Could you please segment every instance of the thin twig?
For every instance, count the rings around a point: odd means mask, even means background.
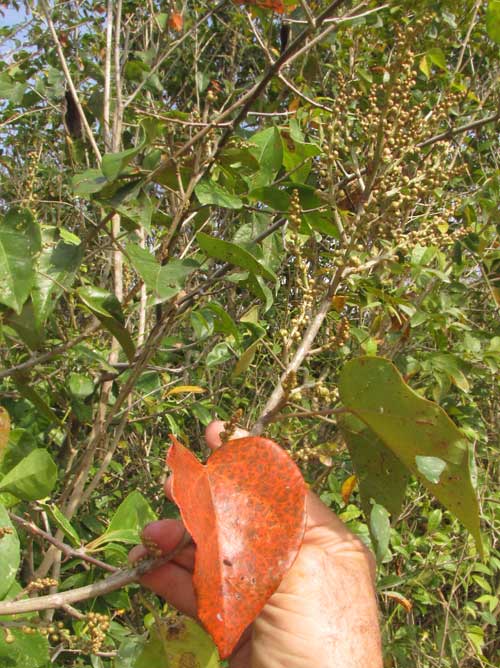
[[[64,607],[73,603],[94,598],[105,595],[138,581],[145,573],[158,568],[169,562],[191,542],[190,536],[185,532],[179,543],[172,551],[158,559],[147,559],[134,568],[121,570],[107,578],[83,587],[45,596],[17,601],[0,601],[0,615],[23,614],[29,612],[59,608]]]
[[[43,539],[55,546],[59,550],[68,557],[80,559],[109,572],[117,572],[119,569],[85,553],[82,549],[76,549],[64,543],[45,531],[41,529],[34,523],[9,511],[9,517],[18,524],[30,533]]]
[[[23,372],[39,364],[49,361],[67,351],[95,333],[99,328],[100,324],[97,318],[83,333],[74,339],[54,348],[48,352],[32,357],[26,361],[4,370],[0,371],[0,379],[10,376],[19,372]]]

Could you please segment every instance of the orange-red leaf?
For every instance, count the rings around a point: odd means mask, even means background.
[[[169,20],[169,27],[173,30],[177,32],[181,32],[183,27],[183,17],[181,13],[175,11],[170,14]]]
[[[251,6],[255,6],[259,8],[266,9],[270,9],[280,14],[284,13],[285,9],[284,5],[282,0],[232,0],[236,4],[242,4]]]
[[[192,453],[172,437],[173,443],[166,460],[173,473],[172,493],[185,525],[196,545],[196,552],[193,582],[197,596],[198,616],[215,641],[222,658],[229,656],[246,627],[255,619],[294,561],[302,541],[305,527],[305,507],[306,487],[300,471],[283,449],[271,440],[258,437],[248,437],[230,441],[217,450],[203,466]]]

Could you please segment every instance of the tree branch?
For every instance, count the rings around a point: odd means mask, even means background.
[[[52,594],[45,596],[17,601],[0,601],[0,615],[24,614],[24,613],[64,607],[73,603],[105,595],[138,581],[145,573],[160,567],[169,562],[191,542],[190,536],[185,532],[181,540],[174,550],[158,559],[147,559],[134,568],[121,570],[107,578],[89,585],[64,592]]]

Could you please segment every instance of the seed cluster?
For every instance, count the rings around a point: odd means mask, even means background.
[[[243,415],[243,409],[237,409],[231,417],[230,420],[224,423],[224,430],[220,434],[220,439],[222,443],[229,441],[233,436],[238,424],[241,419]]]
[[[87,615],[88,626],[90,638],[91,650],[94,653],[99,652],[105,640],[107,631],[108,631],[110,623],[110,619],[108,615],[94,612],[89,612]]]
[[[23,189],[23,201],[26,206],[30,206],[33,201],[33,196],[36,179],[36,175],[38,171],[41,149],[39,152],[32,150],[28,151],[26,155],[27,157],[26,161],[27,169],[26,177]]]
[[[0,527],[0,539],[4,537],[5,535],[9,535],[13,534],[13,530],[12,527]]]
[[[74,640],[73,636],[70,635],[70,631],[64,627],[64,623],[62,621],[58,621],[58,622],[42,627],[38,629],[41,634],[48,637],[49,641],[54,645],[64,641],[67,645],[72,645]]]
[[[364,89],[366,83],[339,78],[332,118],[323,127],[323,155],[318,164],[318,184],[324,199],[330,203],[333,213],[346,232],[365,242],[360,248],[352,247],[348,259],[344,250],[339,248],[333,262],[337,266],[352,264],[352,256],[369,247],[374,254],[388,245],[406,252],[416,244],[430,244],[445,248],[463,235],[454,216],[461,197],[449,186],[454,177],[462,176],[465,168],[453,166],[456,155],[449,150],[447,142],[436,143],[429,152],[419,145],[430,136],[449,127],[449,119],[463,96],[458,92],[445,92],[437,99],[420,98],[415,92],[418,74],[414,64],[417,46],[425,28],[424,21],[416,21],[412,26],[396,27],[393,56],[385,67],[383,81],[372,84],[367,95]],[[346,170],[357,173],[346,179]],[[353,145],[357,147],[353,165]],[[454,231],[448,232],[449,222]]]
[[[58,586],[58,580],[48,577],[43,578],[39,578],[31,582],[27,585],[26,590],[29,593],[34,592],[38,592],[49,588]]]

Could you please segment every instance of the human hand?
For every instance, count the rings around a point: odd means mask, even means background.
[[[244,633],[230,660],[230,668],[381,668],[382,662],[378,616],[374,587],[374,561],[370,552],[313,493],[309,491],[306,503],[307,521],[303,542],[295,561],[252,625]],[[191,543],[169,562],[141,577],[141,583],[163,597],[179,611],[196,618],[196,596],[191,582],[194,565],[195,546]],[[146,541],[156,544],[163,553],[171,552],[182,538],[185,530],[180,521],[167,519],[151,523],[142,531]],[[215,420],[206,428],[207,445],[214,450],[221,445],[220,436],[225,424]],[[132,562],[146,555],[147,549],[141,545],[133,548],[129,557]],[[233,438],[248,436],[247,432],[238,429]],[[170,483],[167,479],[165,493],[171,498]]]

